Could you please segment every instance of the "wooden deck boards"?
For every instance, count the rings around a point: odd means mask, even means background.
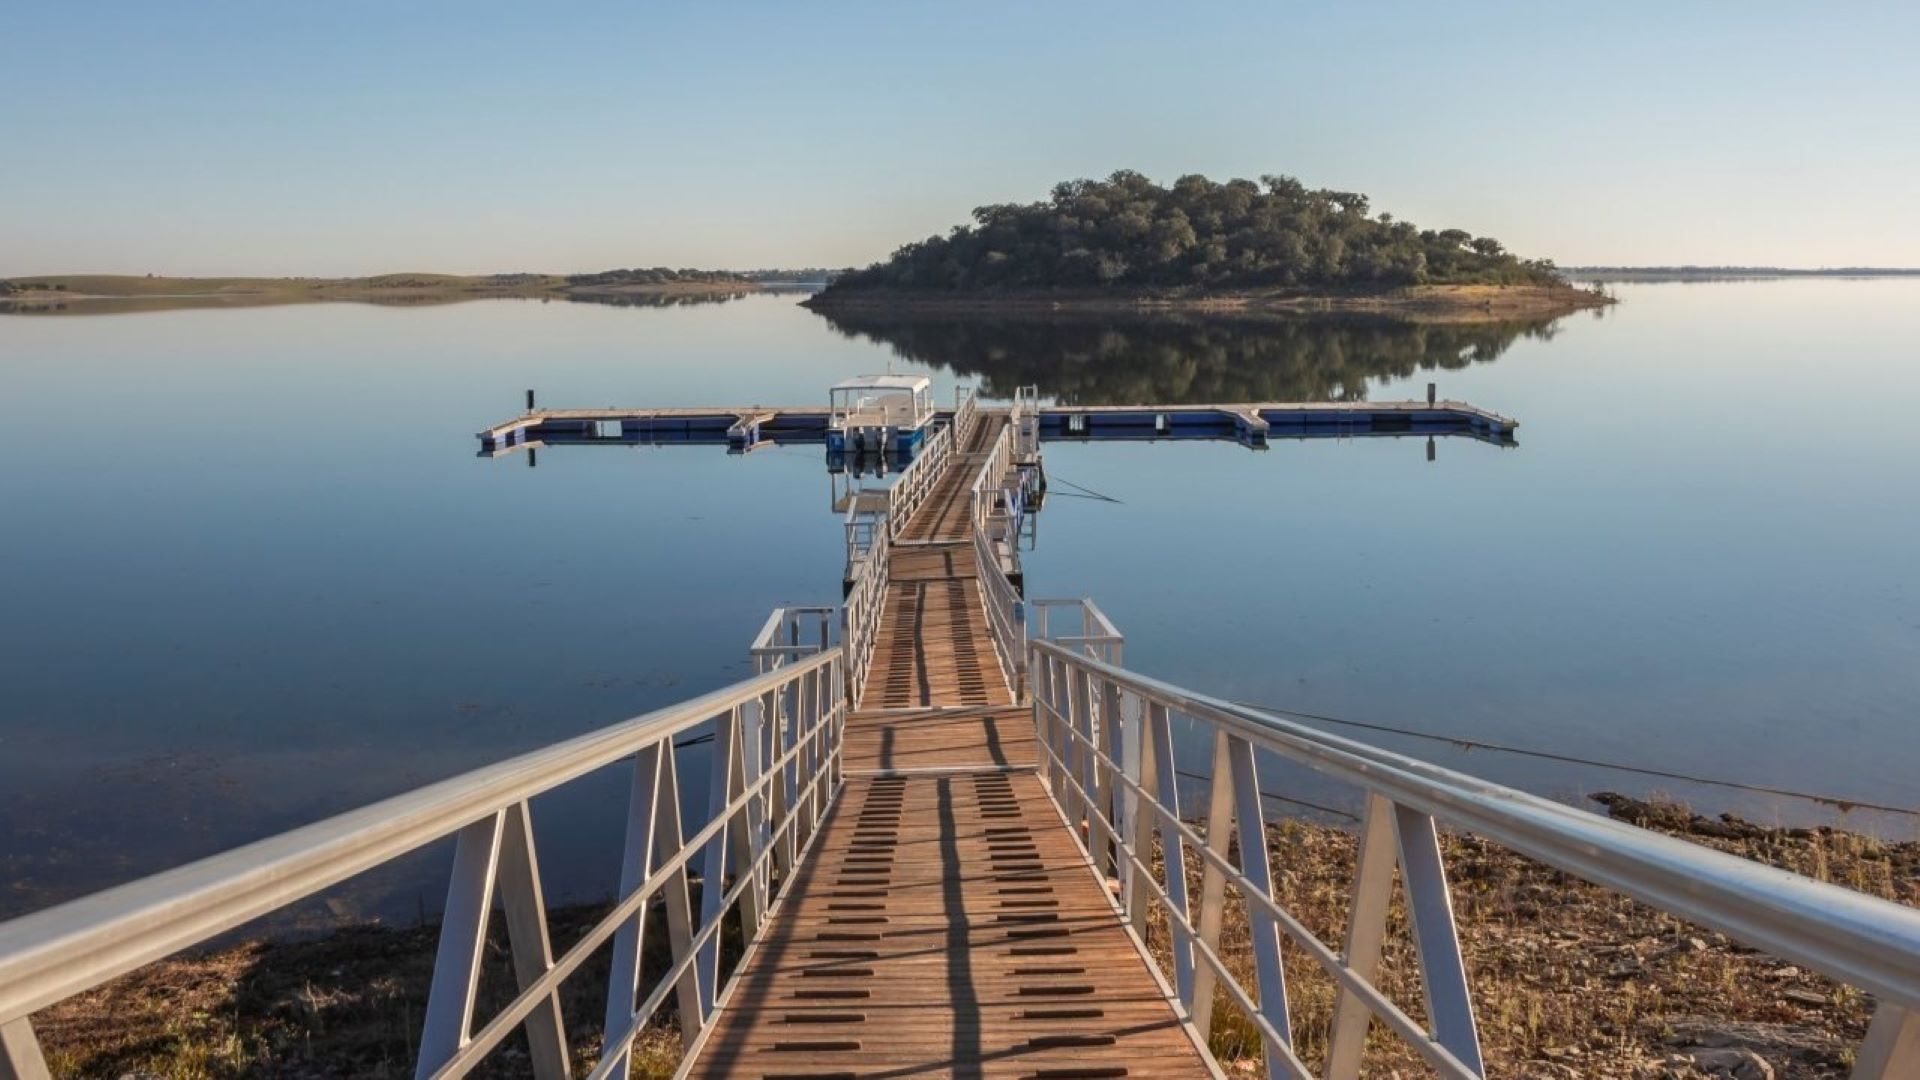
[[[1151,1078],[1207,1076],[1205,1064],[1033,774],[979,772],[893,778],[852,778],[777,918],[745,966],[690,1074],[697,1077],[1050,1076]]]
[[[992,641],[977,580],[970,576],[890,582],[886,592],[878,632],[861,701],[864,708],[919,708],[945,705],[964,706],[1011,705],[1013,699]]]
[[[852,714],[847,723],[843,745],[844,765],[849,772],[943,769],[1033,768],[1037,763],[1033,714],[1028,706],[959,708],[907,712],[863,712]]]

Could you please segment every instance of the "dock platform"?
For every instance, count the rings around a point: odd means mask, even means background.
[[[1390,402],[1263,402],[1171,405],[1050,405],[1037,408],[1042,440],[1225,440],[1258,447],[1271,439],[1343,438],[1377,436],[1454,435],[1511,446],[1519,422],[1465,402],[1438,400]],[[478,432],[481,456],[496,456],[534,446],[592,444],[678,444],[723,445],[740,452],[759,445],[826,444],[830,414],[828,407],[745,405],[683,408],[537,409]],[[951,422],[950,410],[936,413],[937,422]]]

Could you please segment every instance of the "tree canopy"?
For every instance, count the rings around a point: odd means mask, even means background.
[[[1059,183],[1045,202],[981,206],[973,211],[973,222],[898,249],[889,260],[840,275],[829,292],[877,289],[932,291],[1096,289],[1376,288],[1423,284],[1556,284],[1561,281],[1551,261],[1520,259],[1491,237],[1476,237],[1462,229],[1424,230],[1385,213],[1372,214],[1365,194],[1309,189],[1293,177],[1277,176],[1216,182],[1199,175],[1184,176],[1165,188],[1136,172],[1122,170],[1105,179]]]

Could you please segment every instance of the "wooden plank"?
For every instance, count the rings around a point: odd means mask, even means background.
[[[1100,1069],[1126,1077],[1205,1077],[1209,1071],[1074,842],[1032,773],[975,772],[890,778],[853,777],[772,928],[748,962],[689,1075],[702,1078],[941,1073],[998,1077],[1033,1076],[1050,1069]]]

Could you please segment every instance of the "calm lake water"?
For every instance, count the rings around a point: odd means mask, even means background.
[[[537,461],[477,459],[473,432],[517,412],[530,385],[547,405],[817,403],[835,379],[894,366],[1004,395],[1023,382],[1070,402],[1424,396],[1426,386],[1520,419],[1519,447],[1407,439],[1283,442],[1261,453],[1222,443],[1046,445],[1051,495],[1026,566],[1031,596],[1093,595],[1127,635],[1131,667],[1222,696],[1452,736],[1898,806],[1920,806],[1920,484],[1920,281],[1816,281],[1620,286],[1621,305],[1600,315],[1454,331],[1349,322],[1044,319],[827,322],[783,294],[660,309],[503,300],[414,309],[340,305],[0,317],[0,393],[10,425],[0,552],[0,915],[15,914],[216,851],[713,688],[747,674],[744,649],[771,605],[836,601],[842,544],[820,448],[785,448],[733,458],[717,448],[552,448]],[[1839,821],[1910,837],[1914,819],[1383,735],[1389,746],[1553,796],[1658,791],[1770,821]],[[619,786],[610,779],[537,806],[544,868],[560,898],[589,898],[612,888]],[[336,898],[335,914],[429,910],[440,902],[432,852]],[[1347,806],[1304,779],[1282,791]]]

